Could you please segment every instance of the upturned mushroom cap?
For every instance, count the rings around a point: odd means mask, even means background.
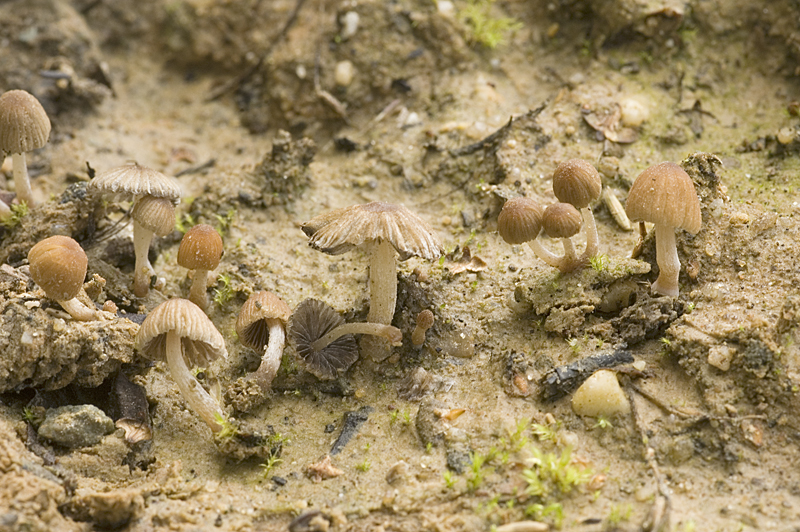
[[[214,270],[218,266],[224,251],[222,239],[214,228],[206,224],[198,224],[189,229],[181,241],[178,252],[177,261],[179,265],[190,270]]]
[[[86,254],[78,243],[71,238],[64,236],[52,236],[41,241],[32,247],[28,254],[28,258],[30,265],[30,274],[34,281],[44,290],[48,297],[57,301],[66,301],[75,298],[82,287],[86,275],[88,260]]]
[[[701,228],[702,220],[699,200],[691,178],[679,165],[671,162],[664,162],[645,169],[637,178],[630,189],[625,208],[628,217],[633,221],[643,221],[683,229],[693,234],[697,233]]]
[[[578,209],[582,209],[588,207],[590,203],[597,200],[600,196],[602,188],[601,176],[590,162],[580,159],[570,159],[558,165],[553,175],[553,190],[556,197],[560,202],[571,204]]]
[[[441,242],[426,222],[403,206],[381,202],[374,202],[366,204],[355,205],[322,214],[303,224],[302,229],[309,238],[309,245],[320,251],[333,255],[341,254],[366,243],[380,240],[389,242],[397,251],[401,260],[406,260],[412,256],[419,256],[428,260],[434,260],[441,256],[443,249]]]
[[[289,336],[295,347],[301,363],[307,371],[324,380],[334,379],[349,368],[358,358],[358,347],[354,337],[350,334],[344,335],[335,340],[319,351],[313,349],[312,344],[329,332],[344,323],[343,318],[331,307],[316,299],[307,299],[300,303],[292,315],[289,324]]]
[[[269,327],[266,320],[271,319],[279,320],[286,326],[291,314],[291,308],[280,298],[269,291],[260,291],[252,294],[241,308],[236,324],[236,331],[241,343],[258,351],[263,351],[269,340]]]
[[[23,153],[43,147],[47,142],[51,129],[51,123],[44,109],[40,103],[34,96],[23,90],[11,90],[0,96],[0,150],[9,153]]]
[[[176,180],[148,167],[134,163],[110,169],[96,175],[89,183],[89,188],[106,193],[125,193],[136,196],[145,195],[169,199],[176,203],[181,197],[180,186]]]
[[[541,231],[543,214],[544,210],[534,199],[523,197],[515,197],[506,201],[498,217],[497,226],[500,235],[508,244],[518,245],[535,239]]]
[[[136,337],[136,348],[141,354],[154,360],[164,359],[167,333],[171,331],[180,336],[185,358],[189,366],[204,367],[217,358],[227,358],[227,352],[223,337],[203,311],[189,300],[176,298],[163,302],[150,312],[142,323]]]
[[[143,227],[160,237],[166,236],[175,228],[175,208],[171,200],[167,198],[160,198],[152,196],[143,196],[135,205],[132,211],[131,216]]]
[[[580,212],[572,205],[568,203],[556,203],[547,206],[544,212],[543,219],[543,228],[546,234],[551,238],[569,238],[577,234],[580,230],[583,221]]]

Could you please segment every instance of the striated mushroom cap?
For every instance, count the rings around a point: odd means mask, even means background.
[[[266,320],[271,319],[280,320],[284,326],[288,323],[291,313],[290,307],[278,296],[268,291],[260,291],[252,294],[241,308],[236,324],[236,332],[242,344],[258,351],[263,351],[269,340],[269,327]]]
[[[163,302],[150,312],[142,323],[136,337],[135,344],[137,350],[146,357],[156,360],[165,358],[166,334],[171,331],[180,336],[184,355],[188,365],[203,367],[220,357],[227,358],[227,352],[223,337],[203,311],[189,300],[176,298]]]
[[[541,230],[544,209],[534,200],[526,197],[516,197],[507,200],[498,216],[497,227],[500,235],[508,244],[517,245],[536,239]]]
[[[289,324],[289,336],[296,349],[302,366],[308,371],[323,380],[331,380],[336,378],[347,370],[358,358],[358,347],[354,336],[350,334],[341,336],[320,351],[315,351],[312,346],[313,343],[335,328],[343,324],[344,320],[335,310],[326,304],[316,299],[307,299],[300,303],[292,315]]]
[[[12,90],[4,93],[0,98],[0,150],[11,154],[28,152],[42,147],[47,143],[51,129],[51,123],[41,103],[31,94],[23,90]]]
[[[665,162],[646,168],[636,179],[630,189],[625,208],[630,221],[644,221],[686,230],[694,235],[701,229],[702,219],[700,205],[693,182],[687,173],[677,163]]]
[[[213,270],[217,268],[224,252],[222,239],[214,228],[206,224],[198,224],[189,229],[183,237],[178,250],[177,261],[179,265],[190,270]]]
[[[141,198],[134,206],[131,215],[141,226],[160,237],[166,236],[175,228],[175,208],[171,200],[167,198],[160,198],[148,195]]]
[[[136,196],[148,195],[160,198],[168,198],[176,204],[181,196],[180,186],[176,180],[148,167],[133,163],[111,169],[96,175],[90,182],[88,187],[102,193],[125,193]]]
[[[440,240],[426,222],[403,206],[381,202],[373,202],[367,204],[355,205],[322,214],[303,224],[302,230],[309,238],[309,245],[320,251],[333,255],[341,254],[364,244],[381,240],[391,243],[403,261],[415,255],[428,260],[436,260],[444,251]]]
[[[81,289],[86,275],[88,260],[84,251],[78,243],[70,237],[62,236],[52,236],[41,241],[32,247],[28,254],[28,258],[30,265],[30,274],[33,280],[44,290],[48,297],[57,301],[67,301],[77,296]]]
[[[602,181],[598,172],[592,164],[582,159],[571,159],[558,165],[554,172],[552,185],[554,193],[559,202],[568,203],[579,209],[587,208],[590,203],[599,199],[602,188]]]
[[[580,231],[583,221],[580,212],[572,205],[568,203],[556,203],[547,206],[544,212],[543,219],[543,228],[546,234],[551,238],[569,238],[575,235]]]

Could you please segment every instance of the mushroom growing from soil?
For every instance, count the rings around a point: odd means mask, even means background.
[[[434,322],[434,315],[429,309],[425,309],[418,314],[414,330],[412,333],[412,344],[416,347],[422,346],[425,341],[427,332],[432,326]]]
[[[198,382],[187,364],[187,359],[191,366],[205,367],[218,358],[228,358],[223,337],[202,310],[190,301],[183,299],[172,299],[162,303],[150,312],[142,323],[136,337],[136,348],[142,355],[155,360],[166,359],[170,372],[186,402],[203,420],[216,435],[223,427],[218,421],[225,418],[221,406]]]
[[[563,273],[567,273],[581,266],[584,262],[584,258],[577,256],[571,237],[575,236],[581,230],[582,220],[580,212],[572,205],[568,203],[556,203],[547,206],[544,211],[542,225],[544,232],[551,238],[560,239],[564,249],[564,256],[559,258],[558,269]]]
[[[4,93],[0,98],[0,151],[12,155],[13,171],[17,201],[24,202],[29,206],[33,206],[34,202],[26,162],[26,152],[41,148],[47,143],[51,129],[51,123],[44,109],[40,103],[34,96],[23,90],[12,90]]]
[[[665,162],[645,169],[632,184],[626,203],[626,212],[632,221],[652,222],[655,226],[656,252],[656,261],[659,267],[659,276],[652,286],[653,292],[676,298],[679,294],[679,279],[680,265],[675,236],[675,229],[684,229],[694,235],[701,229],[702,220],[699,200],[693,182],[687,173],[677,163]]]
[[[209,272],[217,268],[224,253],[222,239],[214,228],[206,224],[198,224],[189,229],[183,237],[180,244],[177,257],[177,262],[181,266],[194,271],[189,299],[202,309],[206,310],[208,303],[207,292]]]
[[[70,237],[62,236],[52,236],[41,241],[32,247],[28,254],[31,278],[45,291],[47,297],[56,301],[75,319],[81,321],[90,321],[97,318],[97,311],[88,307],[77,299],[83,284],[86,274],[88,262],[87,256],[79,244]]]
[[[309,245],[318,250],[333,255],[341,254],[357,247],[363,247],[370,257],[369,276],[370,298],[370,308],[367,320],[373,323],[390,324],[394,315],[397,293],[397,271],[395,253],[399,254],[401,260],[406,260],[413,256],[419,256],[427,260],[434,260],[441,256],[443,251],[441,242],[427,223],[403,206],[380,202],[374,202],[367,204],[355,205],[320,215],[302,225],[302,229],[309,238]],[[384,341],[366,341],[361,344],[375,361],[380,361],[391,355]]]
[[[597,170],[587,161],[580,159],[571,159],[559,164],[554,172],[552,185],[554,193],[559,202],[570,204],[580,211],[586,228],[586,248],[581,257],[584,263],[590,258],[596,256],[599,250],[599,240],[595,221],[590,204],[600,198],[602,187],[602,180]]]
[[[168,198],[159,198],[152,196],[144,196],[134,205],[131,215],[134,221],[134,247],[136,268],[134,278],[134,291],[136,295],[142,294],[146,295],[149,289],[150,279],[155,273],[148,256],[150,244],[154,235],[164,237],[174,229],[175,223],[175,207]]]
[[[285,302],[273,293],[265,291],[259,291],[251,295],[242,307],[238,316],[236,324],[236,332],[242,344],[262,353],[262,362],[254,374],[256,381],[263,392],[269,391],[272,382],[279,369],[285,343],[285,327],[291,314],[291,309]]]

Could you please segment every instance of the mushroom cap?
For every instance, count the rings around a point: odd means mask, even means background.
[[[343,318],[332,308],[326,304],[316,299],[307,299],[300,303],[292,315],[289,324],[289,336],[296,349],[301,365],[308,371],[323,380],[331,380],[336,378],[350,367],[359,358],[358,347],[353,334],[343,335],[318,352],[313,349],[312,343],[343,323]]]
[[[367,204],[354,205],[320,215],[302,225],[302,230],[309,238],[309,245],[320,251],[333,255],[338,255],[370,242],[385,241],[391,243],[403,261],[415,255],[428,260],[434,260],[441,256],[443,249],[441,242],[426,222],[403,206],[381,202],[372,202]]]
[[[701,228],[702,220],[700,205],[693,182],[687,173],[677,163],[665,162],[646,168],[636,179],[630,189],[625,207],[628,217],[633,221],[645,221],[660,225],[683,229],[693,234],[697,233]]]
[[[43,147],[48,140],[51,129],[51,123],[44,109],[40,103],[34,96],[23,90],[12,90],[4,93],[0,98],[0,150],[9,153],[23,153]]]
[[[579,209],[586,208],[592,202],[597,200],[600,196],[602,188],[602,181],[598,172],[592,164],[582,159],[570,159],[559,164],[554,172],[552,185],[554,193],[559,202],[568,203]]]
[[[166,334],[171,331],[180,336],[183,349],[183,354],[189,366],[204,367],[217,358],[227,358],[227,352],[223,337],[203,311],[197,305],[186,299],[175,298],[163,302],[150,312],[142,323],[136,336],[135,347],[141,354],[154,360],[165,358],[166,342]]]
[[[241,308],[236,324],[236,332],[242,344],[259,351],[263,350],[269,340],[269,326],[266,320],[271,319],[281,321],[284,326],[288,323],[291,313],[290,307],[278,296],[268,291],[259,291],[252,294]]]
[[[434,314],[429,309],[425,309],[418,314],[416,322],[416,327],[418,327],[427,330],[433,325],[434,321]]]
[[[131,215],[141,226],[161,237],[165,236],[171,232],[175,226],[175,208],[171,200],[167,198],[160,198],[148,195],[139,199],[133,207]]]
[[[580,212],[572,205],[568,203],[556,203],[547,206],[544,212],[543,219],[543,228],[546,234],[551,238],[570,238],[579,232],[583,221]]]
[[[181,188],[176,180],[148,167],[133,163],[110,169],[96,175],[87,186],[98,191],[108,193],[125,193],[136,196],[147,195],[170,199],[175,203],[181,198]]]
[[[28,254],[28,258],[30,265],[30,274],[34,281],[44,290],[48,297],[58,301],[67,301],[77,296],[81,289],[86,275],[88,260],[84,251],[78,243],[70,237],[62,236],[52,236],[41,241],[32,247]]]
[[[213,270],[217,268],[224,252],[222,239],[214,228],[206,224],[198,224],[189,229],[183,237],[178,250],[177,261],[179,265],[191,270]]]
[[[498,232],[508,244],[517,245],[536,239],[541,230],[544,209],[534,200],[526,197],[516,197],[507,200],[498,216],[497,224]]]

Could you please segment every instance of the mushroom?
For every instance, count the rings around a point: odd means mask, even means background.
[[[535,200],[525,197],[516,197],[507,200],[498,216],[497,224],[498,232],[507,243],[514,245],[520,245],[526,242],[537,256],[548,265],[558,268],[561,263],[561,257],[543,247],[537,238],[542,228],[544,210]]]
[[[652,286],[654,292],[676,298],[679,294],[679,278],[680,266],[675,237],[675,229],[684,229],[694,235],[701,229],[702,220],[699,200],[691,178],[679,165],[671,162],[665,162],[645,169],[636,179],[630,189],[626,205],[626,212],[631,220],[651,222],[655,225],[656,259],[659,269],[659,276]]]
[[[584,263],[590,258],[596,256],[599,250],[599,240],[595,221],[590,204],[600,198],[602,187],[602,181],[598,172],[590,162],[580,159],[570,159],[559,164],[554,172],[552,185],[554,193],[559,202],[570,204],[580,211],[584,221],[587,235],[586,248],[581,257]]]
[[[567,273],[576,269],[584,263],[584,259],[577,256],[571,237],[579,233],[582,223],[581,213],[570,203],[556,203],[547,206],[544,211],[542,221],[543,231],[551,238],[560,239],[564,248],[564,256],[559,258],[558,269],[563,273]]]
[[[111,194],[125,194],[132,196],[135,210],[137,203],[147,196],[166,199],[171,201],[173,205],[177,204],[181,195],[180,187],[176,180],[147,167],[134,163],[108,170],[97,175],[89,182],[89,188],[100,193]],[[149,290],[149,282],[142,282],[142,278],[146,281],[154,274],[148,259],[146,249],[144,253],[138,252],[135,267],[134,294],[138,297],[145,297]],[[148,249],[152,233],[148,238],[140,234],[146,232],[142,226],[134,222],[134,243],[139,242],[139,246],[144,246],[145,241]]]
[[[12,155],[13,171],[17,200],[31,206],[35,203],[33,197],[26,162],[26,152],[41,148],[47,143],[51,129],[51,123],[44,109],[40,103],[34,96],[23,90],[11,90],[0,96],[0,150]]]
[[[134,245],[136,269],[134,275],[134,294],[141,297],[147,294],[151,278],[155,273],[148,256],[150,245],[153,235],[164,237],[174,229],[175,223],[175,207],[168,198],[160,198],[148,195],[143,197],[134,205],[131,215],[134,221]]]
[[[443,252],[441,242],[427,223],[403,206],[380,202],[373,202],[368,204],[350,206],[318,216],[302,225],[302,229],[309,238],[309,245],[320,251],[333,255],[344,253],[356,247],[364,247],[370,257],[369,277],[370,297],[370,308],[367,320],[373,323],[390,324],[394,315],[397,293],[397,273],[395,252],[399,254],[402,261],[416,255],[428,260],[436,260]],[[390,354],[385,343],[366,342],[365,348],[375,360],[382,360]]]
[[[236,332],[241,342],[246,346],[262,352],[262,361],[254,375],[257,383],[265,393],[269,390],[272,382],[280,366],[285,342],[285,327],[291,314],[291,309],[285,302],[273,293],[265,291],[260,291],[251,295],[242,307],[238,316],[236,324]]]
[[[189,229],[183,237],[180,244],[177,257],[177,262],[181,266],[194,271],[189,299],[204,311],[208,305],[207,290],[208,276],[209,272],[217,268],[224,253],[222,239],[214,228],[206,224],[198,224]]]
[[[70,237],[62,236],[52,236],[41,241],[32,247],[28,254],[31,277],[45,292],[48,297],[56,301],[75,319],[81,321],[90,321],[97,318],[96,309],[90,309],[76,298],[81,291],[86,274],[88,261],[86,254],[78,243]]]
[[[431,328],[434,322],[434,315],[429,309],[425,309],[418,314],[415,328],[412,334],[412,344],[417,347],[421,346],[425,342],[427,330]]]
[[[220,405],[198,382],[187,365],[187,359],[190,365],[204,367],[217,358],[228,358],[223,337],[202,310],[190,301],[183,299],[171,299],[162,303],[150,312],[142,323],[136,337],[136,349],[143,355],[152,359],[166,358],[171,374],[184,398],[191,408],[197,413],[215,434],[222,430],[219,420],[226,419]]]

